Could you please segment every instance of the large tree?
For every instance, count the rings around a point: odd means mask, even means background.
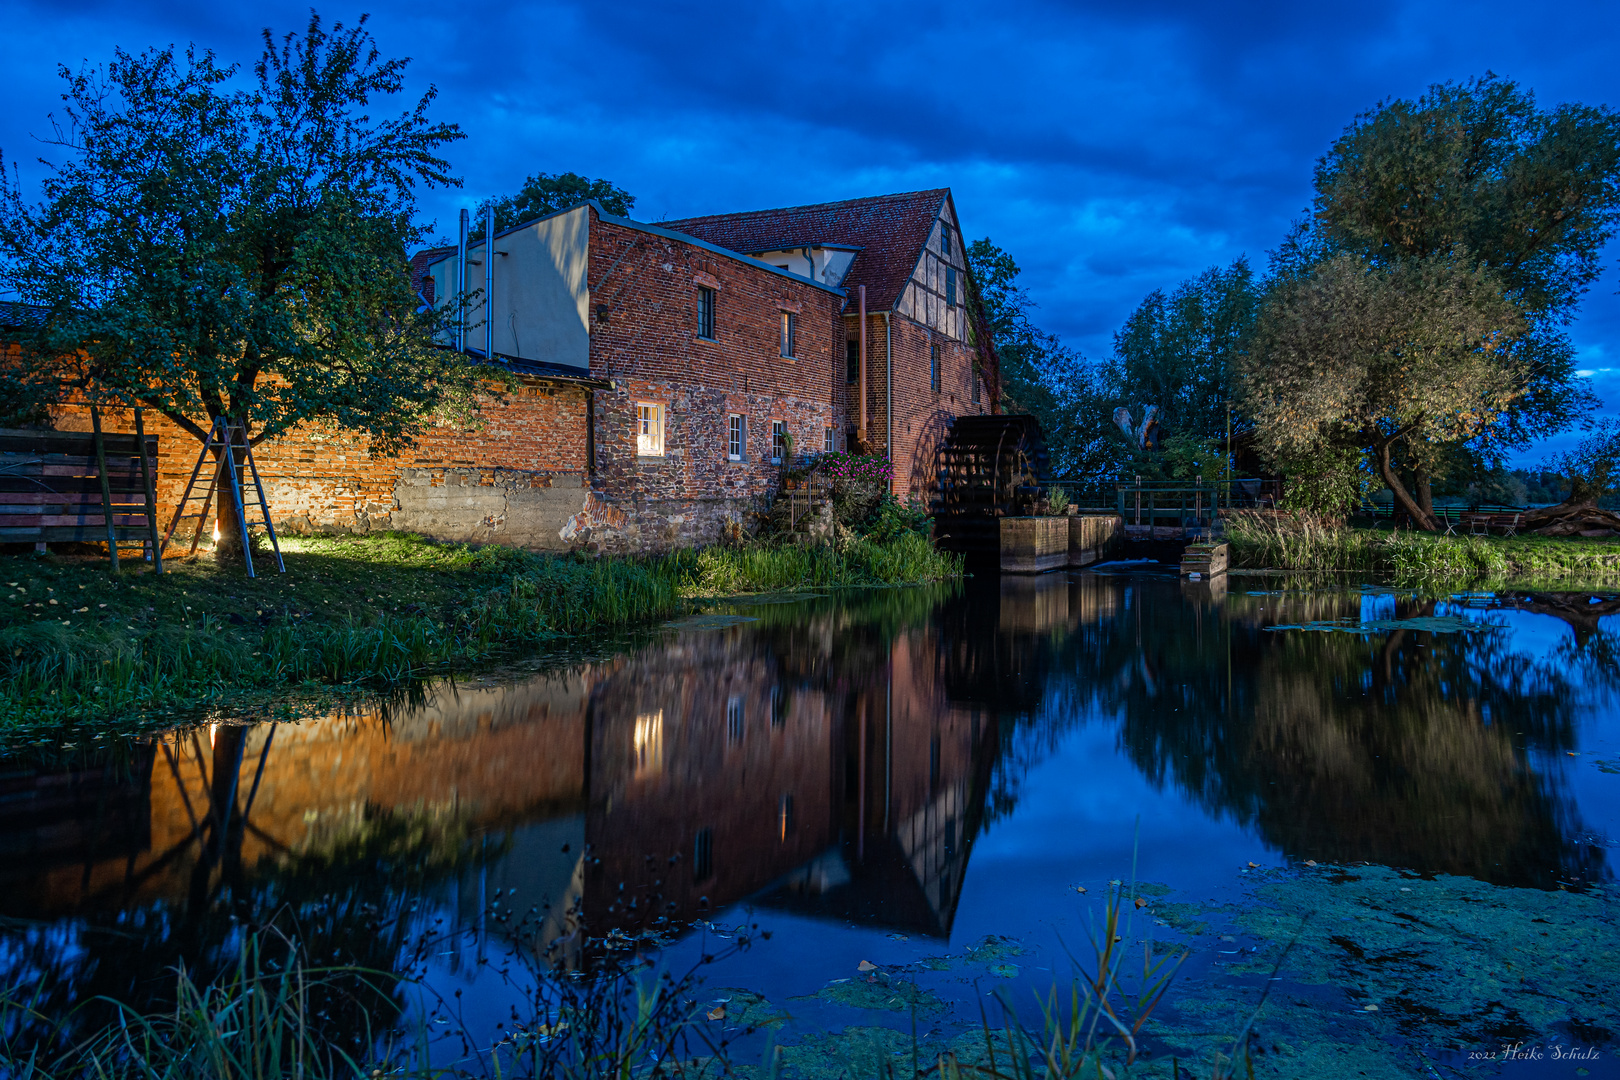
[[[515,195],[483,200],[477,207],[470,231],[471,238],[482,238],[486,212],[493,207],[498,230],[540,218],[588,200],[597,200],[611,215],[628,216],[636,201],[635,196],[606,179],[592,179],[573,172],[555,174],[542,172],[529,177]]]
[[[1202,440],[1220,440],[1226,433],[1228,403],[1232,402],[1232,372],[1254,323],[1263,290],[1245,259],[1240,258],[1228,267],[1212,267],[1168,293],[1158,289],[1148,295],[1114,336],[1115,355],[1108,369],[1122,404],[1157,405],[1160,422],[1170,431]]]
[[[1530,363],[1520,353],[1527,320],[1490,273],[1448,255],[1400,261],[1385,267],[1342,253],[1312,266],[1308,272],[1279,279],[1267,297],[1240,368],[1244,407],[1263,449],[1278,461],[1341,460],[1347,451],[1365,451],[1401,506],[1424,528],[1433,529],[1436,522],[1402,482],[1395,453],[1402,443],[1462,442],[1488,438],[1500,430],[1527,390]]]
[[[1602,251],[1620,218],[1620,116],[1610,109],[1571,103],[1540,109],[1532,93],[1489,73],[1482,79],[1436,85],[1415,100],[1388,100],[1354,120],[1317,165],[1312,215],[1287,249],[1295,262],[1350,252],[1382,267],[1444,255],[1489,275],[1524,316],[1525,326],[1514,349],[1525,370],[1525,387],[1491,430],[1497,447],[1518,446],[1561,429],[1596,406],[1577,369],[1565,328],[1583,294],[1600,275]],[[1420,503],[1429,508],[1428,481],[1436,451],[1432,443],[1408,440],[1398,449],[1414,472]]]
[[[406,59],[382,60],[365,25],[325,27],[313,12],[305,32],[277,39],[267,30],[249,89],[232,89],[234,71],[198,49],[117,53],[107,66],[62,71],[65,106],[46,142],[55,152],[39,201],[26,200],[16,180],[0,188],[0,284],[45,312],[22,345],[37,362],[59,364],[89,399],[145,405],[203,441],[217,416],[245,422],[255,443],[311,422],[365,433],[384,454],[405,446],[437,416],[472,410],[489,376],[434,343],[443,314],[417,310],[404,253],[422,234],[413,221],[416,186],[456,185],[438,152],[462,132],[428,117],[432,88],[399,114],[374,120],[370,111],[403,93]],[[241,542],[228,515],[220,521],[227,551]]]
[[[1005,412],[1033,414],[1041,424],[1056,473],[1069,476],[1090,475],[1107,470],[1114,447],[1105,430],[1099,372],[1078,353],[1035,325],[1030,314],[1035,305],[1018,281],[1022,271],[1013,258],[987,237],[972,243],[967,252],[973,285],[986,330],[993,339],[999,363],[1001,405]]]

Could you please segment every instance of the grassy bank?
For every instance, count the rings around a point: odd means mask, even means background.
[[[102,559],[0,555],[0,737],[43,724],[123,718],[136,723],[246,695],[264,696],[301,688],[396,685],[426,674],[489,663],[567,635],[665,619],[689,611],[693,598],[772,590],[921,583],[958,575],[960,560],[934,550],[925,538],[909,532],[885,544],[857,539],[840,549],[783,547],[712,548],[644,558],[547,556],[500,547],[434,543],[406,534],[288,541],[285,573],[247,579],[241,570],[202,560],[172,560],[161,577],[139,566],[113,576]]]
[[[1574,580],[1589,582],[1620,580],[1620,544],[1609,539],[1438,535],[1420,532],[1328,527],[1312,521],[1284,521],[1269,517],[1235,515],[1226,523],[1232,565],[1239,568],[1342,573],[1408,579],[1511,581],[1517,579],[1541,581]]]

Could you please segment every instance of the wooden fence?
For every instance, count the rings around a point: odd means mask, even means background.
[[[28,429],[0,429],[0,542],[45,544],[54,542],[155,543],[157,535],[152,481],[157,471],[157,437],[122,433],[76,432]],[[145,443],[144,459],[139,445]]]

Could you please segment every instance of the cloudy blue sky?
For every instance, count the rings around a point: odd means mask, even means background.
[[[386,54],[412,56],[415,82],[439,87],[438,116],[458,122],[470,136],[450,153],[466,187],[424,196],[424,216],[448,232],[459,206],[516,188],[530,172],[571,170],[612,179],[638,196],[637,216],[649,220],[950,185],[969,237],[991,236],[1018,259],[1043,324],[1094,359],[1108,354],[1112,333],[1144,294],[1244,254],[1259,263],[1309,201],[1312,164],[1355,114],[1385,98],[1418,95],[1428,84],[1494,71],[1532,87],[1543,102],[1620,103],[1620,6],[1611,1],[1557,5],[1365,3],[906,3],[500,4],[403,3],[372,7],[372,26]],[[252,62],[259,28],[301,29],[308,5],[184,1],[69,4],[6,0],[0,60],[7,87],[0,146],[8,161],[33,158],[58,92],[55,64],[105,60],[113,49],[196,42],[232,60]],[[1604,272],[1571,332],[1609,410],[1620,411],[1620,245],[1611,245]],[[350,21],[367,7],[323,5],[325,19]]]

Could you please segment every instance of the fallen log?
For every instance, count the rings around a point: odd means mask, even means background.
[[[1519,530],[1545,536],[1579,536],[1594,537],[1620,535],[1620,514],[1600,508],[1592,500],[1567,502],[1526,512],[1520,519]]]

